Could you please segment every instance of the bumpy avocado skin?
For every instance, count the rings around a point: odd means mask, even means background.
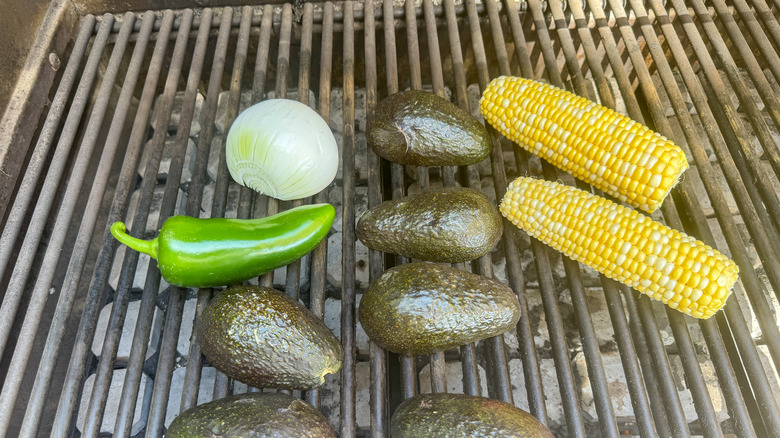
[[[336,437],[326,418],[314,407],[291,395],[279,393],[246,393],[231,396],[194,407],[180,414],[171,424],[166,433],[166,438],[236,438],[240,437],[273,438],[299,437],[304,438],[327,438]]]
[[[552,433],[530,414],[508,403],[488,398],[459,394],[436,393],[438,394],[423,394],[410,398],[399,405],[391,418],[390,431],[391,438],[488,438],[492,437],[537,438],[553,438]]]
[[[515,327],[520,317],[520,310],[517,297],[509,287],[495,280],[447,266],[423,262],[396,266],[384,272],[375,282],[370,285],[362,297],[358,311],[359,320],[370,339],[386,349],[399,354],[429,354],[502,334]]]
[[[455,187],[428,189],[400,200],[386,201],[368,210],[359,220],[357,226],[357,237],[369,248],[425,261],[455,263],[473,260],[490,252],[501,238],[503,227],[501,216],[496,206],[484,195],[474,189]]]
[[[198,337],[202,351],[210,363],[229,377],[256,387],[296,389],[310,389],[320,386],[324,381],[324,374],[339,372],[343,361],[343,352],[340,342],[322,321],[297,301],[274,289],[255,286],[231,286],[213,299],[204,310],[198,326]]]
[[[369,118],[367,129],[367,142],[378,155],[390,161],[402,164],[421,166],[467,165],[479,162],[491,155],[492,146],[486,128],[467,112],[444,98],[429,92],[417,90],[411,90],[393,94],[382,100]]]

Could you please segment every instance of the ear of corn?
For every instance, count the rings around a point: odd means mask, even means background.
[[[723,306],[738,276],[738,266],[721,253],[702,242],[653,220],[634,210],[581,190],[554,182],[521,177],[511,183],[499,209],[506,218],[533,237],[563,253],[570,258],[585,264],[610,278],[621,282],[684,313],[703,319],[709,318]]]
[[[492,81],[483,93],[480,104],[482,114],[494,128],[521,147],[621,201],[651,213],[658,208],[688,166],[684,152],[667,138],[616,112],[574,94],[550,85],[523,78],[502,76]]]

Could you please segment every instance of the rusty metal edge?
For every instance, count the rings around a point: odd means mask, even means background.
[[[39,31],[16,81],[11,97],[5,109],[0,108],[2,115],[0,119],[0,226],[4,223],[5,217],[26,156],[37,126],[37,121],[48,103],[49,90],[55,79],[57,71],[48,60],[51,52],[61,58],[74,31],[79,17],[73,4],[68,0],[53,0],[50,5],[40,25],[36,27]]]

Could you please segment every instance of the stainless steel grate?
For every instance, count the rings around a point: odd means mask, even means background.
[[[203,361],[192,326],[215,290],[190,290],[167,286],[153,262],[116,246],[107,226],[115,220],[127,220],[133,235],[152,235],[169,215],[252,217],[268,215],[306,202],[332,202],[339,212],[328,240],[300,261],[257,280],[301,299],[341,337],[346,353],[344,368],[320,389],[299,395],[323,411],[341,436],[385,436],[394,406],[419,391],[456,391],[502,399],[527,409],[560,436],[724,436],[780,436],[778,296],[780,291],[780,101],[780,38],[777,3],[760,0],[678,0],[474,2],[449,0],[396,3],[311,3],[82,16],[59,76],[7,214],[0,239],[0,286],[5,290],[0,307],[0,431],[6,436],[160,436],[177,413],[200,402],[251,389],[230,380]],[[369,206],[434,185],[468,185],[499,200],[513,176],[531,174],[575,184],[573,179],[523,152],[491,130],[494,148],[490,161],[462,168],[409,168],[381,161],[365,144],[365,120],[382,96],[407,88],[431,90],[478,115],[478,95],[492,77],[509,74],[539,78],[622,111],[682,144],[693,166],[656,217],[730,254],[740,267],[740,280],[725,310],[706,322],[686,317],[562,257],[508,225],[495,252],[461,267],[508,283],[519,296],[523,314],[516,332],[428,357],[395,356],[368,342],[354,316],[361,291],[387,267],[407,260],[365,249],[355,238],[354,221]],[[230,181],[224,159],[225,133],[237,114],[249,104],[274,96],[296,99],[314,107],[329,122],[340,143],[342,163],[336,182],[312,199],[285,203],[254,194]]]

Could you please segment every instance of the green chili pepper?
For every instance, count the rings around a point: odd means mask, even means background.
[[[316,204],[297,207],[269,217],[245,220],[216,218],[204,219],[182,216],[174,216],[165,221],[157,238],[147,241],[128,236],[123,222],[115,222],[111,227],[111,233],[120,242],[157,260],[162,276],[172,285],[184,287],[211,287],[235,284],[261,275],[288,264],[308,253],[327,235],[335,216],[335,208],[329,204]]]

